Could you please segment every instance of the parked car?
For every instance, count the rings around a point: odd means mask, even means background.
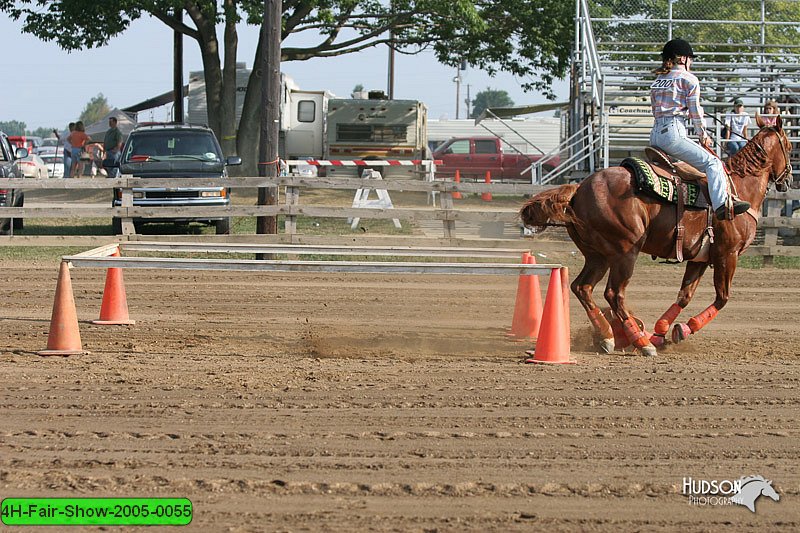
[[[29,154],[35,154],[42,142],[42,138],[37,136],[9,136],[9,140],[11,144],[17,147],[22,147],[28,149]]]
[[[47,152],[40,156],[47,167],[47,171],[50,178],[64,178],[64,173],[63,156],[61,152]]]
[[[18,165],[20,159],[28,156],[28,150],[25,148],[17,148],[13,147],[5,133],[0,132],[0,208],[5,207],[24,207],[24,193],[13,189],[2,187],[2,179],[13,179],[21,176],[21,172]],[[23,219],[19,218],[14,218],[13,229],[23,229]],[[4,231],[8,229],[10,219],[0,219],[0,231]]]
[[[498,180],[521,181],[531,182],[530,166],[541,158],[542,154],[521,154],[512,151],[508,152],[504,150],[503,143],[498,137],[462,137],[451,139],[436,149],[432,158],[443,161],[442,165],[437,165],[436,177],[453,178],[457,169],[461,178],[484,181],[487,172],[491,173],[492,179]],[[557,166],[559,160],[558,156],[552,156],[543,166],[546,172]]]
[[[147,124],[136,128],[129,135],[121,153],[121,161],[110,168],[118,168],[122,174],[143,178],[226,178],[228,165],[241,165],[241,158],[237,156],[225,158],[213,131],[205,126],[174,124]],[[139,207],[187,207],[230,206],[230,189],[223,187],[148,187],[133,189],[133,205]],[[186,216],[179,218],[136,218],[133,223],[138,225],[149,222],[188,222],[193,221],[214,224],[217,235],[230,233],[230,217],[211,218]],[[122,194],[121,190],[115,188],[112,206],[121,207]],[[121,219],[113,218],[113,228],[117,235],[121,233]]]
[[[22,177],[29,178],[39,178],[48,177],[49,173],[46,164],[41,157],[35,154],[29,154],[25,157],[18,160],[18,164]]]

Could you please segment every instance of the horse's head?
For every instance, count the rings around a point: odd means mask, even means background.
[[[770,480],[765,480],[765,483],[761,485],[761,495],[768,497],[775,501],[779,501],[780,497],[776,490],[772,486]]]
[[[759,147],[764,151],[768,159],[770,167],[770,181],[774,182],[777,191],[782,192],[786,192],[790,185],[800,187],[800,182],[793,182],[792,169],[790,158],[791,148],[791,144],[782,126],[782,119],[778,115],[775,126],[763,127],[754,139]]]

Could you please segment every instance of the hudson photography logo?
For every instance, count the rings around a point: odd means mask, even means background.
[[[747,507],[751,512],[755,512],[755,502],[761,496],[765,496],[777,502],[781,498],[772,485],[772,481],[766,479],[759,475],[744,477],[737,480],[717,480],[695,479],[691,477],[684,477],[682,483],[682,494],[687,496],[690,505],[709,506],[732,505],[741,505]]]

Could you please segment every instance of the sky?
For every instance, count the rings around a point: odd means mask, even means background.
[[[76,120],[89,100],[101,92],[113,107],[127,107],[172,89],[172,31],[159,21],[150,17],[135,21],[127,31],[100,48],[69,53],[62,50],[54,43],[46,43],[33,36],[21,33],[21,23],[0,14],[0,50],[4,51],[0,64],[4,78],[0,100],[0,121],[17,120],[25,122],[29,130],[41,127],[65,127],[68,122]],[[293,78],[302,90],[329,90],[339,97],[349,97],[354,86],[361,84],[366,89],[387,90],[388,49],[383,47],[341,57],[282,63],[282,71]],[[456,68],[438,64],[432,53],[425,52],[414,56],[395,54],[394,98],[421,100],[428,106],[430,119],[456,119]],[[462,73],[459,118],[466,118],[465,98],[468,84],[471,97],[488,88],[506,91],[516,105],[543,103],[547,101],[540,93],[524,93],[520,86],[524,81],[507,74],[500,74],[493,78],[482,71],[469,68]],[[258,36],[258,27],[241,26],[239,33],[239,60],[251,67]],[[199,50],[195,41],[184,37],[184,81],[188,82],[188,72],[203,70]],[[168,120],[170,110],[168,106],[140,113],[140,120],[155,121]],[[559,101],[567,101],[569,84],[559,80],[554,87]]]

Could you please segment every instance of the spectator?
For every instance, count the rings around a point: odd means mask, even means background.
[[[72,147],[68,140],[69,135],[74,131],[75,125],[74,121],[68,124],[68,129],[63,137],[58,131],[54,129],[53,132],[58,140],[62,143],[62,147],[63,153],[62,153],[64,169],[64,173],[63,177],[67,178],[71,177],[70,171],[72,162]]]
[[[116,117],[109,117],[108,121],[109,125],[109,129],[105,134],[103,142],[103,148],[105,152],[105,158],[103,161],[103,167],[108,163],[118,165],[120,158],[123,142],[123,136],[117,125],[118,121]],[[109,177],[117,177],[118,173],[118,166],[114,166],[106,169]]]
[[[84,163],[80,157],[87,142],[91,141],[90,137],[85,132],[83,121],[77,121],[74,130],[67,138],[72,148],[72,154],[71,175],[79,177],[83,175],[84,168],[83,167]]]
[[[739,98],[736,98],[733,103],[733,112],[729,112],[725,117],[726,135],[727,144],[726,149],[730,156],[734,155],[744,147],[748,140],[747,129],[751,122],[749,114],[744,109],[743,101]]]
[[[776,99],[768,99],[765,104],[763,110],[763,116],[756,110],[756,123],[759,128],[775,126],[777,121],[777,116],[780,114]]]

